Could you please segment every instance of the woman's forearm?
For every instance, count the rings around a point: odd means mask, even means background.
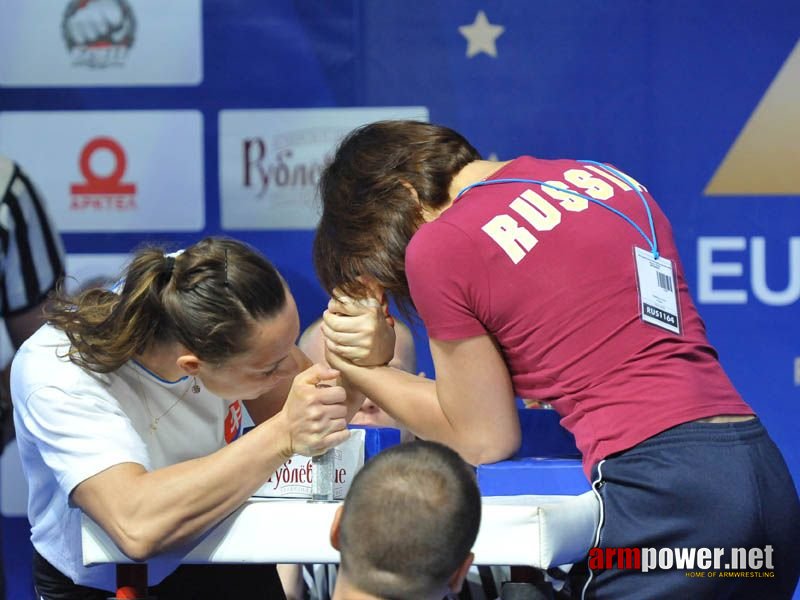
[[[73,501],[98,522],[125,554],[136,560],[147,560],[152,556],[198,537],[241,505],[285,460],[285,436],[280,435],[282,417],[278,415],[228,446],[210,455],[148,472],[133,463],[117,465],[90,478],[77,486],[72,495]]]

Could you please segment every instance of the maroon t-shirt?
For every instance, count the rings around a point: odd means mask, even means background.
[[[454,340],[489,334],[499,343],[518,397],[551,403],[562,417],[562,424],[575,435],[587,475],[596,462],[678,424],[720,414],[753,414],[723,371],[690,296],[668,220],[642,185],[627,179],[641,190],[652,212],[660,254],[673,262],[681,317],[680,335],[641,321],[634,246],[650,251],[649,244],[631,224],[601,205],[534,183],[499,183],[470,189],[437,219],[422,226],[409,243],[406,255],[406,271],[413,299],[431,339]],[[523,156],[506,165],[489,179],[530,178],[587,195],[623,212],[650,237],[647,214],[640,196],[621,178],[596,166],[570,160],[543,160]]]

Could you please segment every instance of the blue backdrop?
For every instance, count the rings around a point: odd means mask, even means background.
[[[310,258],[312,230],[223,230],[221,218],[218,137],[219,110],[228,109],[397,106],[427,106],[431,121],[451,126],[466,135],[484,155],[506,160],[521,154],[592,159],[612,163],[646,185],[671,219],[694,297],[722,361],[740,392],[759,414],[786,457],[796,481],[800,481],[800,318],[800,50],[800,4],[794,0],[706,0],[701,2],[452,0],[422,1],[205,0],[202,4],[202,82],[189,86],[0,87],[0,112],[30,110],[86,110],[193,109],[203,113],[205,226],[202,232],[129,232],[63,233],[70,253],[126,252],[142,241],[156,239],[182,246],[203,234],[226,233],[252,243],[266,253],[286,276],[298,299],[303,325],[313,321],[327,302],[315,279]],[[422,330],[417,328],[421,370],[433,373]]]

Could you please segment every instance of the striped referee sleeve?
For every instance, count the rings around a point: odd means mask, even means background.
[[[42,199],[26,174],[13,162],[0,157],[0,270],[0,315],[5,316],[30,309],[40,303],[55,286],[64,273],[64,252],[60,237],[52,225]]]

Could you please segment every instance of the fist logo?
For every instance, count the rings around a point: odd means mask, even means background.
[[[72,55],[74,64],[84,65],[95,68],[100,68],[115,64],[121,64],[133,44],[136,24],[132,9],[126,0],[71,0],[67,6],[62,21],[62,32],[68,49]]]

